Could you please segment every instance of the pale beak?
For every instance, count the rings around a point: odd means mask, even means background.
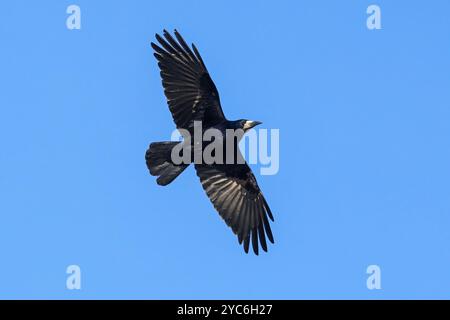
[[[262,122],[256,121],[246,121],[243,128],[244,130],[245,131],[250,129],[258,125],[262,124]]]

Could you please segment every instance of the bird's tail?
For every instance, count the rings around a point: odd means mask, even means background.
[[[172,149],[181,142],[155,142],[150,144],[149,148],[146,152],[145,159],[146,159],[146,163],[151,175],[158,176],[157,183],[164,186],[170,183],[180,174],[187,168],[188,164],[175,165],[171,160]]]

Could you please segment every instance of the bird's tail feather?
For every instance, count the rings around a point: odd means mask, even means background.
[[[171,155],[173,147],[174,147],[181,142],[155,142],[150,144],[149,148],[146,152],[145,159],[146,159],[146,163],[151,175],[158,176],[157,183],[164,186],[170,183],[180,174],[187,168],[188,164],[184,164],[176,165],[171,161]]]

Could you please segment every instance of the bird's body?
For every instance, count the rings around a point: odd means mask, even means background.
[[[192,163],[193,163],[205,191],[216,209],[244,246],[245,251],[248,252],[250,242],[257,255],[259,244],[267,252],[266,236],[273,244],[273,238],[268,217],[273,221],[273,216],[252,172],[243,159],[237,144],[242,135],[230,136],[229,132],[240,130],[244,132],[259,124],[257,121],[240,120],[232,121],[227,120],[222,110],[218,92],[196,47],[192,44],[192,50],[175,29],[176,40],[164,29],[164,38],[155,35],[161,47],[152,43],[161,73],[162,80],[171,113],[177,127],[184,137],[184,142],[158,142],[152,143],[146,153],[146,162],[151,174],[157,176],[157,183],[161,185],[169,184]],[[216,157],[214,162],[209,162],[203,156],[214,141],[221,146],[211,154]],[[214,138],[209,141],[203,140],[203,135],[214,130]],[[184,161],[175,161],[174,154],[178,154]],[[196,139],[197,135],[201,135],[201,142]],[[220,158],[218,150],[223,150]]]

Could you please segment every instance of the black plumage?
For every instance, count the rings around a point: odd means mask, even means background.
[[[174,121],[178,129],[183,129],[193,134],[195,121],[201,121],[203,130],[214,128],[222,132],[225,140],[225,129],[242,129],[246,131],[259,124],[259,122],[244,120],[231,121],[227,120],[222,110],[219,94],[195,45],[190,48],[178,32],[174,30],[175,38],[164,30],[163,34],[164,38],[156,34],[159,45],[151,43],[159,67],[165,94]],[[247,253],[252,242],[253,251],[258,254],[259,244],[263,250],[267,251],[267,238],[270,242],[274,242],[269,220],[273,220],[273,215],[257,183],[256,179],[246,162],[229,164],[195,164],[195,169],[204,189],[214,206],[226,223],[238,237],[239,242]],[[171,158],[171,152],[174,147],[183,142],[157,142],[151,144],[146,153],[146,161],[151,175],[158,176],[157,183],[161,185],[166,185],[173,181],[189,164],[175,164]],[[242,156],[237,146],[233,152],[238,156]]]

